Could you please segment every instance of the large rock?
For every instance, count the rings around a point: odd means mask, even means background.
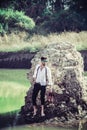
[[[76,120],[81,118],[85,116],[87,112],[87,100],[86,96],[87,96],[86,90],[86,86],[84,78],[84,73],[83,68],[84,68],[83,64],[83,60],[79,52],[77,52],[74,46],[68,43],[55,43],[57,44],[52,44],[43,49],[35,55],[35,56],[32,60],[32,66],[29,72],[29,81],[31,81],[31,87],[27,93],[27,95],[25,98],[25,104],[21,109],[21,114],[25,120],[25,121],[29,123],[34,122],[41,122],[41,121],[57,123],[61,121],[63,122]],[[41,118],[40,113],[40,101],[39,94],[37,99],[38,109],[37,116],[34,118],[32,117],[33,115],[32,98],[31,100],[32,94],[33,84],[33,80],[32,78],[33,74],[36,64],[38,64],[40,57],[42,56],[45,55],[47,56],[49,60],[48,65],[51,69],[52,73],[53,83],[54,83],[53,88],[54,98],[53,103],[50,103],[47,99],[49,93],[48,90],[48,86],[47,89],[45,100],[45,110],[46,116],[43,118]]]

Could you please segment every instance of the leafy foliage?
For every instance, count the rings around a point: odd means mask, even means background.
[[[24,12],[20,11],[22,12],[16,11],[18,10],[15,11],[11,9],[0,9],[0,32],[7,31],[9,31],[10,28],[18,27],[23,29],[30,30],[34,28],[35,24],[33,20],[24,14]]]
[[[3,27],[1,23],[0,24],[0,33],[3,32]]]
[[[87,0],[0,0],[0,7],[2,8],[6,8],[10,7],[8,8],[13,8],[13,9],[21,11],[22,9],[25,13],[26,12],[27,15],[34,17],[36,16],[36,14],[40,16],[41,16],[44,11],[44,10],[49,9],[49,11],[53,12],[53,14],[55,10],[56,12],[61,9],[65,9],[67,7],[71,7],[69,8],[74,10],[81,11],[85,11],[83,10],[87,11]]]
[[[84,16],[83,16],[79,13],[74,12],[72,11],[64,10],[60,10],[59,12],[54,14],[50,16],[50,15],[46,17],[44,17],[45,20],[44,21],[41,25],[41,22],[40,24],[41,28],[46,28],[44,29],[48,32],[57,32],[70,31],[74,31],[78,32],[82,30],[87,30],[87,26],[86,21],[84,18]],[[39,19],[37,22],[39,23],[38,21],[40,21]]]
[[[9,27],[18,27],[23,29],[23,28],[27,29],[31,29],[32,28],[31,25],[32,25],[31,22],[28,22],[28,18],[24,16],[26,15],[34,19],[36,23],[39,26],[44,24],[46,26],[45,30],[46,28],[50,29],[49,31],[53,30],[56,31],[72,30],[74,31],[79,29],[80,30],[87,30],[87,24],[86,26],[87,20],[87,0],[7,0],[1,0],[0,3],[0,8],[11,8],[7,14],[5,18],[2,17],[1,19],[2,23],[2,28],[0,25],[1,30],[9,30]],[[12,9],[17,10],[19,11],[13,11],[12,11]],[[10,14],[11,17],[9,17],[9,12]],[[7,21],[6,23],[2,21]],[[12,13],[14,12],[14,16]],[[25,15],[24,13],[22,12],[25,12]],[[20,14],[19,12],[20,10]],[[64,19],[63,17],[64,15]],[[36,30],[37,32],[37,29]]]

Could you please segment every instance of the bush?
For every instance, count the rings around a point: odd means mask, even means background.
[[[0,33],[4,32],[3,31],[3,27],[1,23],[0,24]]]
[[[22,12],[16,11],[18,10],[15,11],[11,9],[0,9],[0,32],[3,32],[4,29],[6,32],[11,28],[17,27],[20,28],[28,30],[30,30],[34,28],[35,24],[33,20],[24,14],[24,12],[20,11]]]

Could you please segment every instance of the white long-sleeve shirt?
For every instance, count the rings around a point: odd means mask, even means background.
[[[39,83],[43,86],[48,85],[52,85],[53,84],[52,81],[51,71],[49,67],[45,66],[41,71],[41,66],[39,65],[37,65],[34,72],[33,78],[36,78],[36,83]],[[47,81],[46,82],[46,80],[47,80]]]

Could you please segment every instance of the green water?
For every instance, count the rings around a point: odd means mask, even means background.
[[[21,108],[21,106],[23,106],[25,102],[24,101],[24,97],[26,96],[26,92],[29,90],[30,84],[29,79],[28,81],[26,73],[30,70],[20,69],[0,69],[0,114],[9,112],[17,110]]]

